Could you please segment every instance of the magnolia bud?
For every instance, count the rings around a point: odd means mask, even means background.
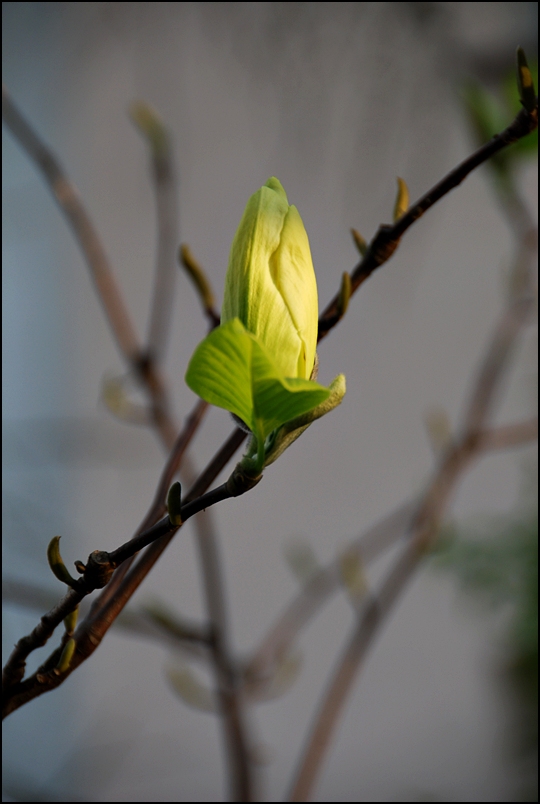
[[[289,205],[286,194],[280,182],[275,178],[271,178],[249,200],[232,244],[226,280],[221,322],[225,323],[236,317],[265,345],[285,377],[309,379],[314,365],[317,339],[318,317],[317,289],[308,238],[301,218],[296,208]]]

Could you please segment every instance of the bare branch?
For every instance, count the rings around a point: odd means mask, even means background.
[[[531,112],[522,109],[511,124],[502,132],[498,134],[459,165],[423,196],[397,221],[392,225],[382,224],[369,245],[366,254],[351,275],[351,294],[355,292],[368,277],[391,257],[397,248],[403,233],[431,207],[451,190],[457,186],[476,168],[504,148],[535,130],[538,125],[538,108]],[[339,310],[340,296],[339,292],[326,307],[319,320],[319,342],[337,324],[341,316]]]
[[[484,358],[479,374],[475,382],[463,426],[465,431],[471,435],[477,436],[482,426],[496,401],[496,392],[500,387],[503,376],[508,367],[511,356],[516,344],[518,336],[533,310],[533,300],[529,296],[518,298],[510,304],[499,321],[493,334],[489,348]]]
[[[230,801],[253,801],[253,783],[244,699],[239,670],[231,656],[225,592],[216,532],[209,512],[206,516],[195,518],[196,536],[202,570],[208,616],[212,632],[211,649],[226,748],[229,760],[227,764],[230,781]]]
[[[43,616],[38,624],[29,635],[20,639],[17,644],[4,668],[2,675],[3,690],[17,685],[24,676],[27,658],[32,651],[45,645],[57,626],[61,623],[66,616],[76,608],[85,595],[83,590],[69,589],[63,599],[49,612]]]
[[[139,102],[132,105],[130,112],[132,119],[147,141],[150,149],[152,174],[155,194],[158,230],[156,266],[154,280],[154,289],[149,322],[148,351],[154,361],[159,364],[162,360],[169,332],[176,274],[176,256],[178,221],[178,202],[177,183],[169,134],[158,114],[146,103]]]
[[[529,420],[509,425],[500,426],[481,432],[479,438],[479,448],[486,451],[506,449],[515,447],[530,443],[538,439],[538,418],[536,417]]]
[[[115,340],[122,354],[134,363],[141,356],[141,347],[136,331],[113,274],[111,266],[100,239],[88,214],[74,186],[68,178],[55,156],[42,142],[15,106],[5,87],[2,89],[2,110],[3,120],[31,159],[40,170],[68,221],[78,241],[91,273],[100,301],[103,306]]]
[[[308,801],[345,702],[350,692],[363,659],[382,623],[417,566],[420,556],[413,545],[407,545],[400,560],[382,585],[377,594],[370,597],[362,617],[359,618],[334,671],[332,678],[315,719],[315,724],[312,731],[288,800],[293,801]]]

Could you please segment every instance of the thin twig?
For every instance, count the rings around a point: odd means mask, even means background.
[[[168,544],[173,536],[167,536],[152,544],[138,560],[127,575],[122,581],[113,600],[108,600],[100,614],[100,620],[92,623],[93,638],[101,640],[105,634],[114,618],[124,607],[126,603],[148,573]],[[201,497],[246,438],[246,434],[237,427],[225,443],[198,478],[186,497],[184,502],[189,503]]]
[[[225,744],[228,757],[227,765],[230,782],[230,801],[254,801],[252,771],[243,692],[238,668],[232,659],[226,607],[226,598],[219,554],[217,537],[210,517],[197,517],[195,523],[196,537],[201,565],[208,616],[212,631],[211,648]]]
[[[246,684],[257,686],[269,679],[280,660],[291,648],[301,631],[316,614],[332,594],[342,587],[340,564],[341,556],[353,552],[357,553],[365,565],[378,557],[381,553],[401,539],[410,530],[409,526],[418,507],[418,500],[413,500],[405,503],[344,548],[336,560],[316,573],[306,583],[295,598],[290,602],[259,644],[246,668]],[[538,436],[538,419],[534,418],[526,421],[489,429],[479,433],[477,449],[484,452],[518,447],[535,441]]]
[[[504,148],[535,130],[538,125],[538,108],[532,112],[522,109],[511,124],[502,132],[494,137],[454,169],[422,197],[393,225],[382,224],[369,246],[366,253],[351,275],[351,296],[368,277],[391,257],[397,248],[403,233],[430,208],[446,194],[457,186],[476,168]],[[340,296],[338,292],[320,316],[318,340],[322,340],[341,318],[339,307]]]
[[[51,150],[42,142],[14,104],[4,86],[2,96],[2,110],[3,120],[31,159],[40,170],[74,233],[86,261],[113,337],[123,357],[134,370],[148,392],[152,403],[152,420],[164,442],[170,447],[176,436],[176,428],[170,414],[166,384],[152,359],[143,348],[115,278],[107,255],[88,213],[75,188]]]
[[[489,348],[482,365],[481,372],[474,385],[464,424],[464,430],[477,437],[483,424],[486,420],[497,400],[495,392],[500,388],[500,380],[503,373],[509,364],[510,358],[516,345],[518,336],[533,310],[533,300],[529,295],[515,300],[507,307],[495,328]]]
[[[148,351],[154,361],[158,364],[162,362],[169,333],[176,273],[176,256],[178,221],[178,201],[177,182],[169,133],[157,113],[146,103],[138,102],[131,106],[131,118],[148,142],[151,156],[151,168],[155,195],[158,231],[156,265],[154,276],[154,288],[149,320]]]
[[[77,608],[82,599],[96,589],[106,585],[114,569],[145,547],[158,541],[163,541],[167,536],[169,541],[182,524],[201,510],[222,500],[238,495],[238,490],[231,491],[226,483],[218,488],[186,503],[181,509],[181,523],[175,524],[166,516],[146,530],[111,552],[95,551],[90,555],[82,578],[74,582],[60,603],[50,612],[43,616],[40,623],[29,636],[21,638],[16,645],[4,668],[3,676],[4,694],[4,705],[8,704],[10,697],[17,692],[11,688],[23,679],[26,659],[30,652],[45,644],[55,629],[66,616]],[[91,613],[88,620],[96,620],[105,607],[106,603],[96,612]]]
[[[469,172],[503,147],[533,130],[537,122],[537,114],[521,112],[512,125],[450,174],[396,223],[394,227],[382,226],[372,242],[365,258],[357,268],[351,278],[351,286],[353,291],[380,265],[393,253],[403,232],[437,200],[462,181]],[[164,442],[170,444],[174,437],[175,429],[169,415],[165,387],[150,358],[142,358],[133,328],[126,330],[122,316],[111,316],[106,302],[110,299],[110,290],[95,278],[96,285],[106,309],[113,331],[124,353],[136,366],[154,401],[153,413],[154,423]],[[77,233],[77,216],[70,213],[70,208],[77,210],[77,205],[71,207],[65,203],[61,190],[65,193],[65,179],[52,155],[43,147],[4,93],[3,107],[6,121],[31,156],[40,166]],[[96,622],[85,635],[92,646],[87,655],[93,651],[112,622],[109,617],[120,611],[172,537],[169,533],[153,544],[121,584],[121,594],[115,606],[106,606],[108,617],[103,613],[101,625]],[[334,323],[340,300],[336,297],[323,314],[319,331],[319,339],[325,336]],[[23,695],[28,700],[41,692],[31,693],[31,679],[26,679]],[[205,485],[207,471],[199,479],[193,490],[207,488],[215,476]],[[83,212],[82,225],[83,232],[88,223],[87,217],[70,185],[66,185]],[[73,661],[69,673],[86,657],[80,643],[74,659],[82,653],[81,661]],[[222,452],[235,440],[240,444],[245,436],[240,432],[234,433]],[[80,243],[87,257],[92,245],[79,235]],[[100,245],[92,227],[89,232]],[[114,289],[123,309],[121,298],[114,284]],[[51,682],[50,689],[59,684]],[[109,265],[105,259],[105,269]]]
[[[54,155],[38,137],[14,104],[5,87],[2,89],[2,110],[3,120],[32,160],[40,170],[76,236],[93,278],[99,298],[105,310],[105,315],[122,354],[132,361],[138,360],[141,354],[140,342],[116,281],[108,258],[92,222],[79,197],[78,193]]]

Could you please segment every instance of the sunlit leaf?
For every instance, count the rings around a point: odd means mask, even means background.
[[[239,319],[235,318],[216,329],[197,347],[188,367],[186,381],[189,387],[206,401],[230,411],[235,414],[246,423],[259,439],[264,440],[274,429],[314,408],[329,397],[330,390],[314,382],[298,378],[285,378],[268,351],[255,336],[247,331]]]

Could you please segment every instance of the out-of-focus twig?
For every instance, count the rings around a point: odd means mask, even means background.
[[[342,584],[340,568],[340,556],[334,562],[318,571],[306,583],[295,598],[290,602],[262,640],[247,665],[246,676],[249,684],[264,683],[265,678],[271,677],[275,667],[282,657],[288,653],[301,631],[320,609],[332,594],[339,590]],[[345,552],[355,551],[361,558],[364,563],[374,560],[378,555],[400,539],[407,530],[416,507],[417,502],[407,502],[369,529],[347,546]]]
[[[76,236],[93,278],[99,299],[104,308],[106,317],[122,355],[134,362],[139,359],[141,352],[139,340],[115,278],[108,258],[92,222],[75,188],[54,155],[38,137],[16,107],[4,85],[2,91],[2,110],[3,120],[43,175]]]
[[[138,102],[131,105],[130,114],[133,121],[149,145],[156,204],[158,237],[153,297],[151,304],[147,345],[149,354],[158,365],[162,362],[169,334],[176,273],[176,256],[178,221],[178,202],[177,183],[169,134],[158,114],[147,103]]]
[[[486,451],[507,449],[516,447],[531,443],[538,438],[538,418],[534,417],[529,420],[513,424],[495,427],[485,431],[480,431],[478,448]]]
[[[418,500],[413,500],[403,504],[394,512],[383,519],[347,546],[333,563],[321,569],[310,578],[272,626],[255,651],[245,669],[246,684],[256,687],[272,676],[275,667],[283,656],[287,654],[303,629],[331,596],[342,587],[340,561],[342,554],[356,553],[366,565],[410,532],[410,526],[418,507]],[[513,448],[533,442],[538,436],[538,419],[534,418],[527,421],[480,431],[476,449],[483,452]]]
[[[254,801],[253,778],[246,709],[239,670],[234,661],[230,644],[226,600],[217,536],[211,517],[204,516],[195,518],[196,536],[202,570],[207,612],[212,633],[211,646],[213,665],[228,761],[227,765],[230,783],[230,801]]]
[[[151,422],[156,428],[163,442],[170,448],[176,436],[176,427],[171,416],[166,383],[154,361],[141,344],[117,283],[103,245],[86,209],[73,184],[50,149],[43,143],[16,107],[4,86],[1,100],[3,120],[31,159],[42,173],[76,237],[93,279],[97,294],[115,342],[129,367],[134,370],[151,398]]]
[[[209,512],[207,516],[196,516],[194,523],[207,602],[208,617],[212,633],[211,650],[225,738],[225,746],[229,756],[228,768],[231,782],[231,801],[251,801],[252,789],[245,720],[239,687],[228,641],[225,599],[215,531],[212,517]],[[131,116],[148,140],[151,147],[158,220],[158,249],[153,302],[151,312],[148,345],[149,354],[157,363],[161,359],[169,326],[174,276],[176,243],[175,239],[177,207],[176,186],[168,135],[161,121],[154,111],[145,104],[138,103],[131,108]],[[220,323],[209,281],[187,247],[182,245],[179,256],[181,261],[196,287],[212,329]],[[174,473],[170,473],[161,485],[153,507],[139,529],[140,534],[164,512],[164,501]],[[114,581],[101,596],[100,605],[113,596],[130,565],[131,560],[124,562]],[[191,483],[196,479],[190,471],[191,461],[186,459],[183,468],[183,479],[191,475]]]
[[[141,347],[100,240],[78,195],[56,159],[20,114],[4,88],[3,93],[3,116],[6,123],[44,175],[76,235],[95,282],[97,291],[115,339],[123,356],[136,372],[151,399],[151,421],[165,446],[170,449],[176,437],[176,428],[170,414],[166,385],[157,368],[154,355]],[[173,255],[170,263],[174,266],[174,238],[173,233],[176,201],[170,197],[174,189],[168,145],[159,126],[147,125],[145,131],[151,143],[157,187],[159,227],[158,261],[163,268],[168,253]],[[153,505],[139,530],[139,535],[163,513],[163,502],[157,503],[158,496],[163,497],[159,488]],[[152,319],[150,340],[155,344],[163,338],[163,318],[156,312]],[[96,601],[92,619],[98,618],[101,605],[121,580],[121,572],[118,578],[106,592],[102,601]],[[157,310],[156,296],[163,295],[164,285],[158,279],[153,309]],[[197,423],[194,429],[188,425],[191,438],[201,417],[197,416]],[[198,409],[202,414],[207,406],[199,402]],[[205,475],[199,485],[200,489],[205,485]],[[176,456],[181,456],[186,450],[182,449]],[[144,561],[138,571],[143,569]],[[171,458],[175,458],[174,449]]]

